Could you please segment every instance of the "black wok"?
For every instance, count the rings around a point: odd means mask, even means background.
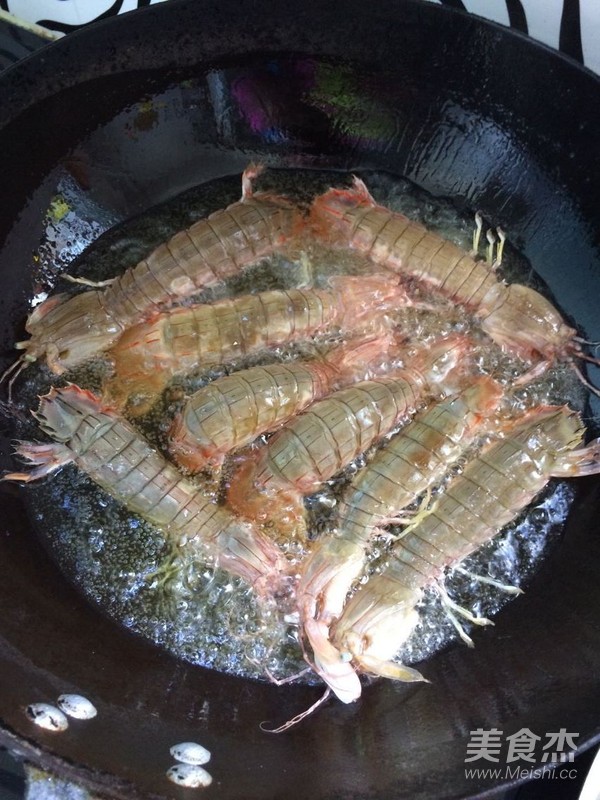
[[[563,310],[593,340],[600,339],[600,162],[597,149],[600,120],[600,83],[591,73],[525,38],[472,17],[430,4],[398,0],[286,3],[275,0],[174,1],[88,28],[44,49],[0,77],[1,338],[7,354],[21,330],[32,288],[32,255],[41,240],[44,217],[60,171],[68,170],[92,200],[124,219],[207,179],[240,172],[252,156],[276,166],[348,170],[373,168],[405,176],[433,194],[449,197],[503,226],[548,285]],[[197,739],[212,751],[213,784],[205,793],[206,798],[459,798],[491,790],[504,780],[466,779],[464,762],[471,729],[496,727],[509,735],[525,727],[540,735],[563,728],[578,733],[580,750],[600,739],[600,541],[598,534],[600,482],[580,480],[577,499],[562,538],[522,596],[497,616],[496,627],[478,635],[474,651],[457,644],[420,666],[432,684],[414,688],[383,682],[366,687],[361,701],[348,707],[333,703],[287,734],[273,737],[260,731],[260,721],[282,722],[317,700],[320,689],[306,686],[276,686],[226,676],[182,663],[115,625],[78,595],[42,550],[29,525],[21,488],[3,487],[0,550],[0,741],[37,763],[119,798],[184,796],[164,778],[173,742]],[[53,700],[63,691],[79,691],[95,701],[99,717],[59,735],[40,731],[24,716],[25,705],[36,700]],[[352,88],[350,103],[308,104],[302,76],[306,64],[338,69]],[[233,107],[228,89],[235,80],[250,81],[263,115],[261,124],[241,107]],[[156,117],[132,127],[132,115],[146,100],[155,99]],[[5,440],[2,467],[10,465],[9,446]]]

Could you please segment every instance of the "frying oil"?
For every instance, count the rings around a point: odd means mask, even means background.
[[[131,514],[72,465],[26,491],[31,515],[41,538],[69,579],[108,616],[185,660],[202,666],[249,677],[264,678],[266,669],[280,678],[297,673],[303,665],[294,618],[275,606],[258,602],[246,585],[183,549],[172,551],[160,530]],[[95,280],[110,278],[133,265],[161,241],[240,197],[238,177],[211,182],[177,197],[142,216],[107,231],[69,268],[69,273]],[[566,482],[553,481],[532,506],[501,534],[459,565],[472,573],[488,576],[503,584],[526,585],[550,546],[558,540],[575,491]],[[297,252],[267,259],[229,282],[196,296],[193,301],[209,301],[237,294],[310,285],[325,288],[330,275],[371,273],[374,269],[355,253],[332,251],[307,241],[299,243]],[[149,413],[135,422],[145,436],[166,455],[170,423],[188,395],[222,375],[249,366],[318,356],[343,339],[335,330],[323,336],[175,379]],[[473,360],[473,373],[490,374],[508,386],[523,368],[477,331],[465,313],[443,305],[438,312],[412,308],[396,310],[389,316],[411,342],[425,343],[446,333],[466,333],[478,344]],[[466,249],[471,249],[473,225],[452,203],[430,197],[405,181],[385,174],[369,173],[362,176],[379,202],[420,222]],[[313,541],[332,531],[339,496],[366,459],[364,454],[306,501],[309,542],[300,535],[278,540],[290,561],[299,565]],[[572,370],[558,366],[536,382],[510,391],[505,410],[517,415],[539,402],[567,403],[576,409],[583,409],[584,393]],[[398,657],[405,663],[425,660],[457,635],[432,590],[421,603],[421,623]],[[52,268],[61,261],[57,249],[65,237],[60,228],[62,218],[75,214],[79,234],[89,232],[91,242],[100,229],[89,224],[89,210],[78,211],[78,201],[67,184],[60,195],[68,210],[56,204],[49,214],[49,234],[39,254],[40,278],[51,289],[57,277]],[[504,591],[454,569],[447,577],[446,586],[453,599],[481,616],[493,616],[510,597]],[[298,171],[270,171],[264,176],[260,188],[274,189],[308,202],[313,195],[347,179],[339,174]],[[16,435],[20,440],[40,437],[28,412],[51,384],[62,385],[44,366],[26,370],[18,389]],[[101,356],[65,376],[82,387],[98,392],[110,371],[110,363]],[[526,282],[540,289],[528,265],[508,246],[503,271],[507,280]],[[219,497],[227,474],[227,464],[222,474],[202,477],[204,487]],[[383,539],[375,541],[369,560],[373,566],[388,547]],[[368,581],[368,569],[357,585]]]

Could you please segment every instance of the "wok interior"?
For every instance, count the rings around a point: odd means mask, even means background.
[[[32,256],[43,235],[45,214],[61,177],[71,176],[93,207],[110,210],[112,220],[126,219],[189,187],[223,175],[240,173],[251,159],[276,167],[348,171],[375,169],[406,177],[435,195],[453,198],[461,208],[480,209],[529,258],[565,313],[592,340],[600,339],[599,166],[593,158],[600,101],[597,79],[552,54],[492,25],[430,5],[383,3],[367,12],[358,2],[322,7],[309,1],[291,17],[285,4],[265,2],[246,15],[238,2],[207,6],[176,2],[82,32],[47,52],[44,66],[34,58],[5,78],[2,199],[3,340],[8,362],[33,293]],[[1,663],[0,711],[5,740],[35,760],[124,797],[172,792],[163,774],[171,762],[168,750],[175,741],[198,740],[212,751],[213,795],[223,798],[328,797],[461,797],[490,787],[464,778],[464,759],[471,729],[496,727],[508,734],[526,727],[540,735],[562,727],[580,734],[579,745],[597,739],[600,589],[597,577],[600,549],[594,523],[600,501],[598,480],[581,480],[578,497],[563,538],[522,596],[496,618],[496,627],[478,634],[473,652],[458,644],[420,667],[432,685],[412,687],[382,682],[366,687],[361,701],[348,707],[333,703],[282,737],[262,733],[260,722],[282,723],[317,700],[319,689],[247,681],[182,664],[114,625],[77,595],[42,551],[29,526],[20,489],[4,487],[5,533],[0,539]],[[74,724],[60,737],[34,731],[23,713],[28,702],[54,699],[64,691],[79,691],[92,699],[100,711],[93,724]],[[10,465],[9,444],[5,437],[2,467]]]

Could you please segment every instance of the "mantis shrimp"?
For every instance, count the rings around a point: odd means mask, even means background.
[[[362,278],[346,276],[331,277],[329,289],[305,289],[275,290],[223,299],[212,304],[202,304],[163,312],[146,322],[128,329],[110,352],[114,365],[115,376],[108,384],[107,390],[109,398],[120,404],[129,396],[136,396],[131,408],[133,414],[141,414],[174,375],[183,374],[199,367],[208,368],[255,352],[300,340],[336,326],[347,332],[369,327],[375,312],[401,304],[410,304],[404,289],[384,276],[373,275]]]
[[[580,358],[595,364],[600,362],[583,351],[582,342],[575,330],[566,324],[558,310],[536,290],[520,284],[506,284],[498,278],[497,269],[501,264],[505,236],[499,231],[500,243],[494,260],[494,235],[489,235],[488,261],[482,261],[476,256],[481,228],[479,220],[472,254],[416,222],[377,204],[362,181],[355,177],[349,189],[332,188],[314,200],[309,221],[315,236],[338,247],[356,249],[377,265],[385,267],[407,278],[412,278],[472,312],[483,330],[495,343],[533,365],[519,380],[524,382],[540,375],[554,362],[564,360],[569,362],[582,382],[597,395],[600,391],[590,384],[573,360]]]
[[[540,406],[531,410],[520,419],[507,424],[498,439],[485,446],[450,483],[436,500],[427,514],[408,527],[392,549],[386,566],[380,573],[371,577],[347,603],[340,617],[332,626],[332,641],[341,663],[351,662],[358,671],[402,680],[406,679],[405,667],[390,661],[414,629],[420,617],[416,608],[426,586],[438,584],[446,568],[456,564],[494,537],[526,507],[553,477],[577,477],[600,473],[600,438],[582,447],[583,427],[580,416],[566,406]],[[476,617],[452,603],[452,608],[476,623],[487,624],[488,620]]]
[[[324,397],[334,389],[353,382],[360,375],[363,379],[389,366],[389,336],[381,336],[359,343],[353,340],[329,352],[322,358],[252,367],[218,379],[206,385],[188,399],[182,411],[175,419],[171,429],[169,450],[176,462],[191,472],[198,471],[207,465],[220,467],[226,454],[250,444],[262,434],[276,430],[315,401]]]
[[[114,498],[161,529],[168,539],[179,546],[197,547],[207,560],[248,582],[260,596],[267,597],[286,591],[285,563],[276,545],[247,522],[240,521],[197,486],[182,476],[127,422],[92,393],[71,384],[65,388],[52,390],[42,398],[35,416],[44,432],[56,441],[48,444],[19,443],[15,452],[33,466],[30,472],[7,473],[2,480],[30,482],[41,478],[72,461]]]
[[[272,515],[283,521],[303,519],[303,496],[314,492],[327,480],[335,475],[417,409],[429,393],[443,393],[445,381],[469,347],[468,341],[462,336],[450,336],[428,347],[423,347],[408,360],[407,367],[396,374],[358,383],[317,402],[274,434],[266,446],[249,455],[231,479],[228,495],[229,503],[238,514],[260,518]]]
[[[75,295],[57,294],[50,297],[30,314],[26,324],[30,338],[15,345],[24,355],[4,373],[6,378],[13,371],[12,382],[26,365],[44,358],[51,372],[59,374],[110,348],[126,329],[153,315],[162,308],[219,283],[243,270],[286,244],[302,227],[301,211],[287,198],[268,193],[253,191],[252,181],[263,169],[250,164],[243,174],[241,200],[202,219],[159,246],[144,259],[115,279],[105,288],[98,288]]]
[[[441,583],[445,571],[491,539],[533,499],[550,478],[600,473],[600,439],[582,447],[583,427],[579,415],[563,406],[539,406],[515,421],[503,417],[501,384],[526,382],[562,359],[594,393],[576,361],[600,362],[583,352],[584,342],[550,302],[528,286],[504,283],[499,276],[505,235],[488,233],[487,259],[479,258],[480,218],[471,253],[375,201],[358,178],[349,189],[334,188],[315,198],[308,212],[291,198],[252,189],[261,168],[250,165],[242,177],[242,199],[181,231],[119,277],[77,295],[55,294],[33,311],[26,322],[29,340],[16,343],[22,357],[5,372],[10,387],[27,364],[43,360],[56,376],[103,352],[115,369],[102,398],[71,384],[44,394],[34,415],[52,443],[19,442],[16,451],[31,469],[6,474],[2,480],[31,482],[72,462],[117,500],[158,527],[171,545],[189,549],[248,583],[260,598],[275,601],[298,617],[304,658],[342,702],[351,703],[361,694],[361,672],[408,682],[423,680],[422,674],[393,660],[419,620],[418,604],[427,586],[437,587],[446,606],[476,623],[485,623],[451,601]],[[290,360],[239,370],[209,383],[187,401],[170,428],[170,454],[188,473],[227,465],[218,478],[230,504],[220,504],[204,484],[183,475],[118,414],[126,406],[132,418],[145,412],[173,377],[325,334],[343,342],[311,360]],[[267,256],[301,247],[309,254],[317,285],[242,294],[200,305],[196,293],[230,279]],[[291,531],[305,533],[304,498],[335,477],[348,479],[337,506],[334,531],[316,542],[284,541]],[[374,538],[386,542],[386,555],[357,589]],[[498,347],[527,363],[515,382],[513,360],[500,355]],[[396,541],[383,529],[392,523],[406,526]],[[467,467],[447,478],[447,472],[468,457]],[[399,352],[400,336],[391,325],[408,327]],[[426,494],[416,512],[405,510]],[[433,502],[430,490],[445,480]]]
[[[332,622],[339,617],[352,584],[362,571],[369,542],[379,529],[398,520],[398,516],[414,499],[443,478],[450,466],[458,459],[481,433],[485,421],[496,411],[503,396],[501,387],[490,378],[482,377],[461,393],[434,404],[420,413],[382,446],[364,469],[351,481],[339,504],[335,534],[320,540],[303,565],[297,593],[301,625],[313,649],[315,669],[341,700],[348,703],[360,695],[360,685],[350,665],[339,660],[339,655],[329,643],[327,633]],[[404,680],[415,680],[414,672],[406,668]]]

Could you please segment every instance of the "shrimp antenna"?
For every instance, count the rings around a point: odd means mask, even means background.
[[[27,357],[27,355],[23,355],[7,368],[0,377],[0,384],[4,383],[5,380],[11,376],[8,381],[7,392],[7,397],[9,404],[12,402],[12,389],[15,382],[24,369],[36,360],[31,357]]]
[[[329,697],[331,693],[331,689],[327,687],[323,695],[307,709],[295,716],[279,727],[272,729],[264,726],[269,723],[261,722],[259,726],[263,732],[272,733],[280,733],[285,731],[299,723],[305,718],[318,709]]]
[[[9,365],[9,367],[4,371],[0,377],[0,384],[4,382],[9,375],[16,369],[21,366],[23,359],[22,355],[16,361]]]
[[[587,379],[579,367],[575,364],[573,364],[572,367],[582,384],[588,388],[592,393],[599,397],[600,397],[600,390],[591,383]]]
[[[274,676],[268,668],[265,668],[265,673],[271,682],[278,686],[281,686],[292,682],[296,680],[309,672],[313,671],[312,667],[306,667],[299,672],[291,676],[284,678],[279,679]],[[258,662],[256,662],[248,657],[247,657],[251,662],[259,666]]]
[[[590,363],[600,366],[600,358],[596,358],[583,353],[578,353],[578,357]]]
[[[596,354],[600,351],[600,341],[592,341],[585,339],[581,337],[575,336],[572,340],[576,342],[580,345],[586,345],[592,348]],[[581,348],[579,348],[577,352],[582,353]]]

